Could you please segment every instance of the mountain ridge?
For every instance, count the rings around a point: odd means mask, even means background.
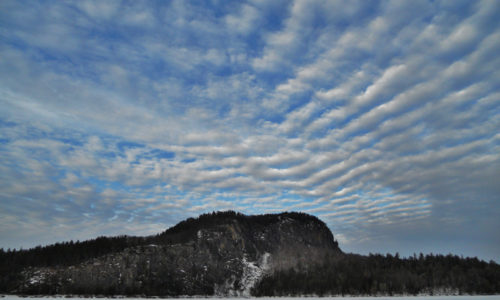
[[[49,257],[45,263],[41,262],[36,258],[28,258],[15,275],[14,280],[5,280],[2,290],[15,293],[40,294],[110,294],[193,295],[249,296],[251,289],[265,273],[299,267],[306,268],[313,262],[319,262],[327,255],[337,255],[341,252],[331,232],[323,222],[314,216],[296,212],[251,216],[244,215],[233,211],[228,211],[203,215],[185,220],[157,235],[145,237],[131,237],[101,238],[82,244],[85,251],[78,256],[65,259],[63,257],[74,255],[68,249],[80,247],[73,244],[53,248],[56,257]],[[44,248],[39,248],[39,252],[44,252]],[[31,253],[27,251],[25,256]]]
[[[423,255],[402,259],[397,255],[374,255],[366,256],[343,253],[333,235],[324,222],[314,216],[296,212],[250,216],[231,211],[200,215],[196,218],[189,218],[156,235],[141,237],[122,236],[114,237],[102,237],[82,242],[69,242],[19,251],[0,251],[0,293],[21,294],[77,294],[81,295],[204,296],[278,296],[311,294],[322,295],[376,295],[434,293],[463,294],[485,294],[500,293],[500,266],[494,262],[487,263],[476,258],[461,258],[451,255]]]

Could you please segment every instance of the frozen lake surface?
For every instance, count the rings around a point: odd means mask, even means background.
[[[294,300],[302,299],[313,300],[317,299],[322,300],[348,299],[351,300],[397,300],[404,299],[427,300],[469,300],[467,299],[478,300],[482,299],[489,300],[500,300],[500,295],[489,295],[487,296],[397,296],[389,297],[391,296],[369,297],[278,297],[246,298],[190,298],[169,298],[172,299],[183,299],[196,300],[219,299],[235,300],[246,299],[279,300],[285,300],[289,299]],[[47,300],[51,299],[60,300],[64,299],[71,300],[83,300],[91,298],[69,297],[62,296],[56,297],[23,297],[6,295],[0,299],[7,300],[21,300],[25,299],[30,300]],[[148,299],[159,299],[157,298],[116,298],[96,297],[95,299],[109,300],[124,299],[128,300],[141,299],[139,300]]]

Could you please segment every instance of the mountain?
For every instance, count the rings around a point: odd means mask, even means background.
[[[288,213],[249,216],[229,211],[202,215],[197,218],[190,218],[157,235],[145,237],[104,237],[82,242],[68,242],[25,250],[0,251],[0,293],[19,294],[53,294],[175,296],[184,295],[252,296],[319,295],[338,295],[447,294],[500,294],[500,266],[492,261],[487,263],[476,258],[462,258],[452,255],[417,255],[407,258],[379,254],[366,256],[343,253],[326,225],[316,217],[302,213]]]
[[[48,262],[40,264],[34,253],[24,268],[18,270],[13,279],[5,283],[5,292],[32,294],[124,294],[179,295],[215,295],[248,296],[254,286],[264,275],[293,268],[305,270],[322,261],[328,256],[336,256],[342,254],[332,234],[325,224],[315,217],[301,213],[286,213],[271,215],[248,216],[230,211],[203,215],[197,218],[184,221],[156,236],[141,238],[120,237],[113,239],[100,238],[93,242],[79,245],[71,244],[54,248],[55,257],[49,257]],[[64,258],[72,255],[72,251],[83,253],[74,257]],[[38,252],[41,260],[43,249],[39,247]],[[89,255],[85,250],[92,252],[92,248],[96,255]],[[106,249],[98,249],[97,244]]]

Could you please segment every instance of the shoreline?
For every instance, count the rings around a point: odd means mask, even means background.
[[[432,295],[428,294],[419,294],[415,295],[409,294],[405,295],[401,294],[387,295],[329,295],[325,296],[311,295],[279,296],[250,297],[236,296],[205,296],[201,295],[191,296],[182,296],[170,297],[156,296],[134,295],[129,296],[125,295],[115,295],[111,296],[107,295],[32,295],[1,294],[0,298],[31,299],[63,298],[70,299],[84,299],[88,298],[103,299],[266,299],[313,298],[336,299],[342,299],[346,298],[357,299],[380,299],[384,298],[397,299],[402,299],[423,297],[430,298],[451,298],[484,297],[498,297],[500,300],[500,294],[436,294]]]

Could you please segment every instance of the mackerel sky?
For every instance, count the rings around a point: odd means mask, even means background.
[[[25,248],[57,242],[120,234],[139,235],[158,233],[184,219],[208,212],[231,209],[249,214],[301,211],[315,215],[327,223],[344,251],[359,253],[450,253],[500,261],[500,1],[265,1],[1,1],[0,6],[0,248]]]

